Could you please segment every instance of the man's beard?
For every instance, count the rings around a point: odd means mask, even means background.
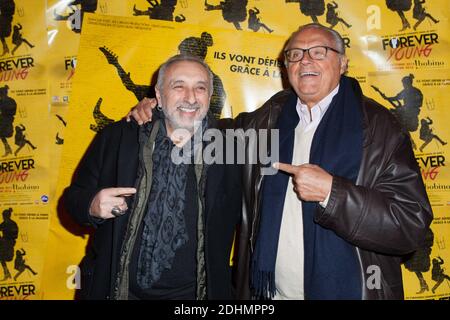
[[[162,108],[164,115],[166,119],[174,130],[179,129],[185,129],[189,131],[193,132],[196,126],[200,124],[206,115],[207,109],[202,113],[198,115],[193,121],[189,123],[184,123],[180,118],[182,117],[177,115],[177,113],[180,108],[192,110],[197,110],[193,112],[195,112],[202,109],[202,107],[199,103],[195,103],[191,104],[187,102],[183,102],[178,105],[176,110],[170,114],[163,105]]]

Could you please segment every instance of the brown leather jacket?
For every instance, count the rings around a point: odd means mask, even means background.
[[[358,83],[354,80],[352,85],[363,106],[364,128],[363,156],[356,184],[339,177],[334,177],[329,201],[327,207],[315,213],[315,222],[326,228],[333,230],[338,235],[356,247],[360,263],[363,282],[363,299],[403,299],[403,288],[400,264],[404,255],[412,252],[423,245],[425,233],[432,220],[432,212],[422,179],[411,146],[409,137],[402,132],[397,122],[388,110],[374,101],[363,96]],[[262,178],[259,165],[245,164],[243,174],[244,196],[244,209],[241,226],[237,234],[234,282],[238,297],[242,299],[251,299],[249,285],[249,263],[258,233]],[[292,90],[284,90],[274,95],[260,108],[253,112],[240,114],[233,122],[234,128],[253,129],[267,129],[274,128],[281,109],[288,97],[294,94]],[[247,142],[246,147],[247,154],[255,146]]]

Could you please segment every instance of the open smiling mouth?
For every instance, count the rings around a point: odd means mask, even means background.
[[[189,113],[193,113],[197,111],[200,108],[192,108],[182,107],[178,107],[178,111],[179,110],[183,112]]]
[[[301,72],[300,75],[302,77],[317,76],[321,73],[317,72]]]

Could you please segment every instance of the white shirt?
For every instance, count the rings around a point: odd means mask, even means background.
[[[276,291],[275,300],[286,300],[291,299],[300,300],[304,300],[304,260],[303,237],[302,212],[302,202],[298,199],[296,194],[293,190],[292,178],[290,178],[286,192],[279,238],[275,270],[275,281]],[[322,118],[339,89],[339,84],[334,90],[317,104],[312,107],[310,113],[308,107],[298,99],[296,108],[300,119],[295,131],[292,165],[298,165],[309,163],[310,151],[312,141],[315,132]],[[325,207],[330,195],[328,195],[324,202],[319,204]]]

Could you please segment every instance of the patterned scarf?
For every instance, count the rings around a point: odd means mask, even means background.
[[[172,149],[177,148],[167,136],[165,126],[162,125],[155,140],[155,145],[152,157],[153,165],[152,185],[148,201],[147,211],[144,218],[142,241],[140,248],[137,279],[138,283],[143,289],[147,289],[160,279],[162,272],[171,268],[177,250],[189,241],[184,217],[185,197],[188,163],[174,164],[171,160]]]

